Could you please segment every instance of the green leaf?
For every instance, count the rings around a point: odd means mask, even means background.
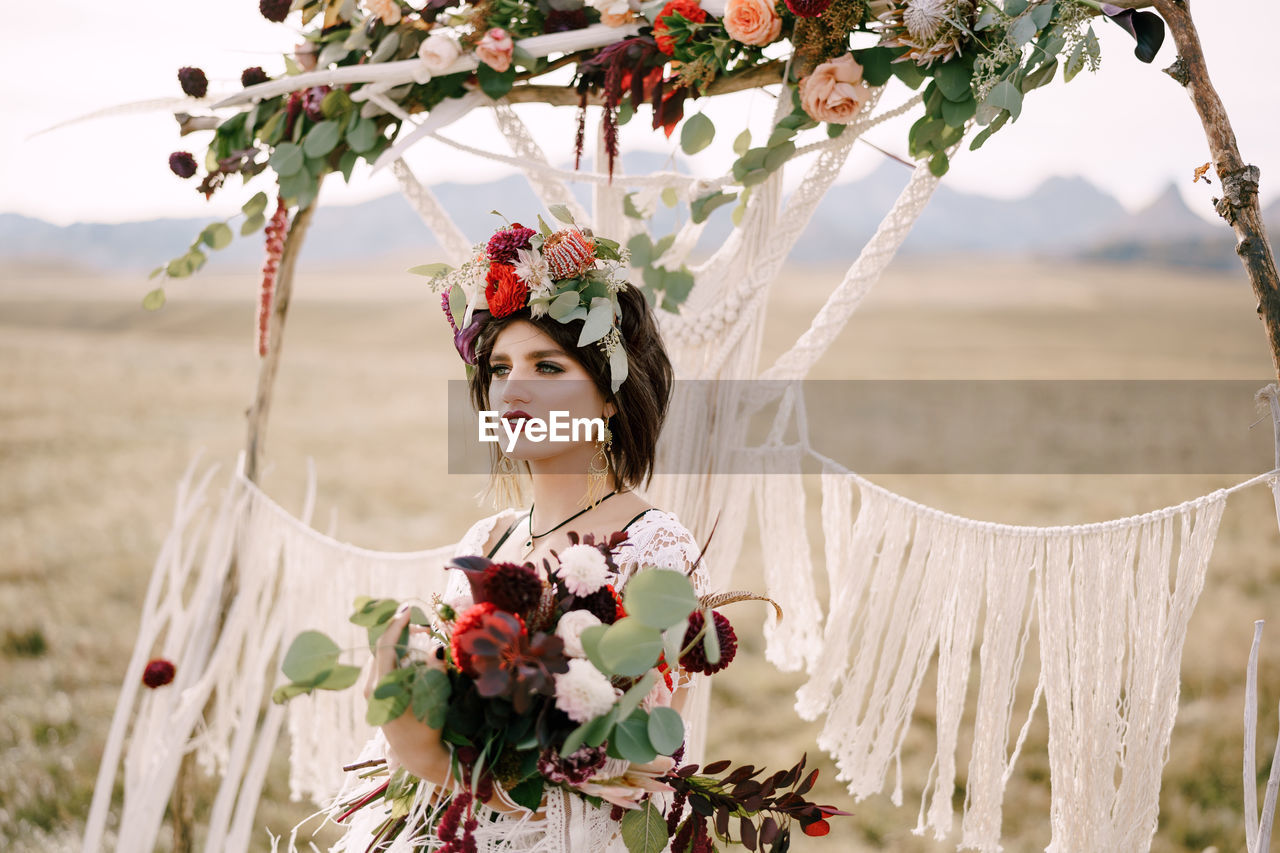
[[[1055,5],[1055,0],[1048,0],[1031,10],[1030,16],[1034,22],[1037,29],[1042,29],[1049,23],[1052,18]]]
[[[1015,48],[1021,48],[1030,42],[1035,36],[1037,29],[1036,23],[1029,14],[1016,19],[1009,28],[1007,37],[1013,44]]]
[[[387,61],[393,57],[398,49],[400,40],[399,31],[392,31],[380,41],[376,48],[369,58],[369,63],[378,63]]]
[[[638,233],[630,238],[627,244],[631,257],[631,266],[639,268],[649,266],[653,260],[653,245],[649,235],[642,233]]]
[[[974,26],[974,31],[979,32],[989,28],[1000,20],[1000,16],[997,10],[992,7],[988,6],[983,8]]]
[[[796,144],[789,140],[785,142],[769,149],[764,162],[764,169],[768,172],[774,172],[781,168],[794,154],[796,150]]]
[[[554,319],[561,322],[568,322],[568,318],[573,311],[580,307],[579,302],[579,294],[572,289],[558,295],[550,304],[548,308],[548,314]]]
[[[653,251],[653,255],[656,260],[662,258],[675,242],[675,234],[670,234],[661,238],[654,244]]]
[[[331,670],[315,684],[315,688],[338,691],[347,689],[356,683],[362,673],[362,669],[356,666],[339,664]]]
[[[1029,0],[1004,0],[1004,11],[1007,16],[1011,17],[1019,15],[1029,6]]]
[[[201,232],[200,241],[211,248],[217,250],[223,249],[232,242],[233,235],[229,226],[224,223],[211,223]]]
[[[714,665],[720,663],[721,653],[718,631],[714,629],[714,617],[712,611],[703,610],[704,626],[709,626],[702,634],[704,656],[709,664]]]
[[[284,178],[297,174],[303,167],[305,160],[305,156],[301,147],[291,142],[285,142],[278,145],[272,153],[268,162],[272,169],[274,169],[279,177]]]
[[[609,355],[610,377],[610,388],[612,393],[616,393],[629,374],[629,366],[625,346],[619,346]]]
[[[1056,59],[1051,59],[1050,61],[1042,65],[1024,79],[1021,86],[1021,90],[1024,94],[1039,87],[1051,82],[1056,72],[1058,64]]]
[[[972,98],[964,102],[944,101],[942,108],[942,116],[947,125],[956,128],[962,128],[968,120],[975,115],[977,108],[977,102]]]
[[[623,816],[620,827],[623,841],[629,853],[661,853],[667,846],[668,840],[666,822],[661,813],[651,800],[646,800],[639,809],[628,810]]]
[[[936,177],[940,178],[944,176],[949,169],[949,161],[945,151],[939,151],[930,158],[929,167],[932,174]]]
[[[644,624],[634,617],[628,616],[609,626],[599,641],[597,649],[606,674],[630,677],[638,677],[655,665],[662,650],[662,636],[657,629]]]
[[[340,42],[332,42],[324,46],[320,51],[317,57],[317,69],[323,69],[333,64],[340,62],[345,59],[350,51]]]
[[[893,73],[892,62],[895,56],[895,51],[885,47],[873,47],[854,52],[854,57],[863,69],[862,79],[870,86],[882,86],[889,80]]]
[[[448,709],[448,702],[451,692],[451,685],[448,677],[442,670],[421,666],[417,670],[412,686],[412,712],[417,719],[434,729],[440,729],[444,726]]]
[[[453,267],[445,263],[433,263],[429,264],[414,266],[407,271],[412,274],[434,277],[438,277],[446,274],[452,271]]]
[[[342,137],[341,130],[341,123],[333,120],[326,120],[316,124],[307,134],[302,147],[305,154],[308,158],[317,158],[326,156],[335,148]]]
[[[276,704],[283,704],[297,696],[311,693],[314,688],[304,685],[289,683],[276,688],[271,695],[272,702]]]
[[[142,307],[149,311],[159,310],[166,303],[166,297],[163,288],[156,288],[147,293],[142,300]]]
[[[356,611],[349,617],[349,621],[355,625],[368,628],[387,622],[393,617],[400,604],[394,599],[386,598],[380,599],[362,598],[356,601]]]
[[[602,297],[595,297],[591,301],[587,316],[580,333],[577,346],[582,347],[602,339],[609,331],[612,326],[614,310],[612,300]]]
[[[679,195],[674,187],[665,187],[661,193],[661,199],[664,206],[671,208],[676,206],[679,201]]]
[[[969,150],[975,150],[981,146],[989,137],[1007,123],[1010,114],[1006,112],[1001,112],[999,116],[993,121],[982,131],[976,136],[969,146]]]
[[[892,67],[893,75],[914,91],[927,79],[925,73],[915,62],[910,61],[894,62]]]
[[[676,751],[684,741],[684,727],[682,719],[679,713],[668,707],[657,706],[649,712],[648,727],[647,733],[650,741],[659,754],[670,755]]]
[[[409,709],[411,702],[411,693],[398,683],[393,684],[394,689],[382,689],[393,686],[381,681],[379,687],[382,692],[381,696],[377,695],[377,690],[374,696],[370,698],[366,714],[366,722],[372,726],[381,726],[399,718]]]
[[[847,125],[835,123],[828,123],[827,128],[827,132],[828,138],[835,138],[841,136],[847,128]]]
[[[1064,82],[1070,82],[1085,66],[1085,45],[1083,39],[1076,44],[1064,65]]]
[[[538,775],[534,775],[506,791],[511,800],[518,805],[532,812],[537,811],[542,802],[545,783],[542,777]]]
[[[945,99],[955,101],[964,101],[972,98],[970,83],[971,70],[963,60],[956,59],[938,66],[934,69],[934,79],[939,90]]]
[[[648,714],[642,710],[636,710],[626,719],[617,724],[609,741],[609,751],[634,764],[644,764],[655,759],[658,753],[648,738]]]
[[[325,95],[321,102],[321,111],[324,117],[330,119],[339,119],[346,115],[354,106],[348,93],[341,89],[334,89]]]
[[[623,197],[624,213],[627,217],[634,219],[641,220],[645,219],[644,213],[636,207],[633,199],[634,193],[628,193]]]
[[[719,191],[694,200],[690,205],[691,218],[694,223],[700,223],[706,220],[716,208],[732,202],[737,198],[737,194]]]
[[[656,670],[650,669],[618,700],[615,710],[617,717],[626,719],[636,709],[652,689],[659,675]]]
[[[246,217],[252,217],[261,214],[265,211],[268,202],[268,198],[265,192],[260,191],[242,205],[242,211]]]
[[[339,160],[338,170],[343,176],[344,182],[349,184],[354,167],[359,158],[358,154],[351,150],[346,150],[342,154]]]
[[[638,572],[626,584],[624,592],[624,606],[629,616],[654,629],[663,630],[682,622],[698,607],[699,601],[692,584],[687,576],[680,571],[654,568]]]
[[[515,82],[516,70],[514,65],[503,72],[499,72],[482,62],[477,68],[476,72],[478,81],[483,92],[492,99],[496,100],[505,96],[512,88]]]
[[[240,236],[247,236],[259,230],[264,227],[266,221],[264,215],[257,214],[248,218],[241,224],[240,231]]]
[[[300,209],[306,208],[314,198],[318,189],[317,182],[304,167],[296,173],[280,180],[279,185],[281,194],[287,199],[293,199]]]
[[[742,131],[735,139],[733,143],[733,150],[736,155],[740,157],[744,155],[750,147],[751,139],[751,134],[749,129]]]
[[[181,278],[191,276],[193,269],[186,255],[168,262],[165,267],[165,274],[171,278]]]
[[[681,134],[680,143],[684,153],[691,155],[699,152],[706,148],[714,139],[715,129],[712,120],[702,113],[697,113],[686,118]]]
[[[376,122],[370,118],[360,118],[346,134],[346,141],[349,148],[353,151],[360,153],[364,153],[370,150],[376,142],[378,135]]]
[[[321,675],[333,669],[337,664],[340,652],[338,645],[323,633],[312,630],[303,632],[296,637],[287,651],[281,666],[283,674],[294,682],[311,682]]]
[[[282,136],[285,125],[284,121],[286,114],[285,109],[280,109],[270,116],[258,131],[258,138],[268,145],[276,145]]]
[[[1007,110],[1011,120],[1016,120],[1020,112],[1022,104],[1022,93],[1010,80],[1002,80],[992,87],[984,103],[996,108]]]
[[[563,204],[554,204],[547,207],[553,217],[562,222],[569,225],[576,225],[575,220],[569,208]]]

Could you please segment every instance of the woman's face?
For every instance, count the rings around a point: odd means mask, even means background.
[[[582,426],[575,436],[572,427],[573,418],[608,418],[615,412],[614,406],[607,402],[584,367],[534,324],[522,320],[509,323],[498,334],[489,359],[490,371],[489,404],[506,423],[499,426],[501,448],[513,459],[529,461],[543,460],[588,447],[594,452],[598,438],[596,431]],[[514,431],[529,419],[538,419],[549,426],[554,426],[553,416],[566,425],[560,431],[568,440],[532,440],[523,429],[509,452],[507,428]]]

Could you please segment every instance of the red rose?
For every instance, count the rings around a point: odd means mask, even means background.
[[[694,23],[704,23],[708,15],[698,4],[697,0],[671,0],[662,9],[653,26],[653,33],[659,50],[666,55],[674,55],[674,38],[668,35],[668,26],[665,19],[669,16],[677,14]]]
[[[490,313],[497,318],[505,317],[525,307],[528,297],[528,286],[516,274],[513,266],[499,263],[492,263],[487,274],[485,293]]]
[[[146,665],[142,678],[144,685],[152,689],[166,685],[172,682],[175,676],[175,666],[170,661],[162,659],[153,659]]]

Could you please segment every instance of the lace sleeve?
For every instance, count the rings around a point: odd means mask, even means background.
[[[700,561],[701,550],[690,532],[670,513],[655,509],[646,513],[628,528],[628,539],[620,545],[613,556],[619,568],[619,579],[622,585],[637,570],[644,567],[658,567],[678,570],[690,577],[698,595],[705,595],[709,590],[707,567]]]

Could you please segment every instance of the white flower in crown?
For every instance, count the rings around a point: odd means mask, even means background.
[[[535,250],[519,249],[514,267],[515,274],[529,287],[529,305],[532,318],[537,318],[546,314],[549,306],[546,302],[534,302],[539,299],[548,299],[554,294],[554,286],[548,264],[539,252]]]
[[[570,592],[576,596],[588,596],[604,586],[608,579],[609,569],[605,557],[596,547],[578,543],[569,547],[559,554],[559,565],[556,572]]]
[[[570,659],[568,672],[555,676],[555,705],[575,722],[584,723],[609,711],[613,706],[620,692],[615,689],[607,677],[585,659]]]
[[[595,614],[587,610],[573,610],[563,615],[557,624],[554,634],[564,640],[564,653],[570,657],[581,658],[586,655],[581,640],[581,633],[590,626],[603,624]]]

